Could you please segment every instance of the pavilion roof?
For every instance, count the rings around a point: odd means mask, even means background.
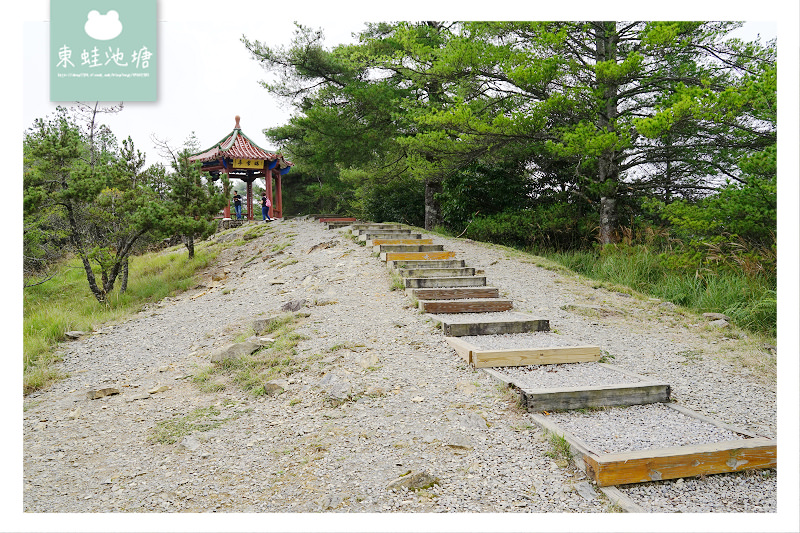
[[[272,161],[278,160],[277,168],[283,169],[293,165],[293,163],[284,159],[283,155],[279,153],[273,153],[263,149],[257,145],[246,135],[241,130],[239,123],[239,116],[236,116],[236,123],[232,132],[211,147],[205,150],[189,156],[189,161],[195,161],[206,162],[221,159],[232,159],[236,158]]]

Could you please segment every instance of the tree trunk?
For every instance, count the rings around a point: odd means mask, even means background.
[[[443,187],[440,181],[425,180],[425,204],[424,208],[425,216],[425,230],[432,230],[437,226],[441,226],[441,212],[440,205],[435,195],[442,192]]]
[[[188,250],[188,259],[193,259],[194,255],[194,237],[193,233],[190,233],[187,237],[186,246]]]
[[[129,270],[129,265],[128,258],[126,257],[122,266],[122,275],[120,289],[120,293],[125,293],[127,289],[128,278]]]
[[[615,198],[602,197],[600,200],[600,240],[603,245],[611,243],[615,241],[614,232],[616,228],[617,219],[616,202]]]
[[[600,218],[600,240],[602,245],[612,243],[617,220],[616,205],[616,197],[619,181],[618,154],[611,148],[603,150],[598,159],[598,172],[597,179],[601,187]],[[613,133],[616,129],[616,119],[619,115],[617,106],[619,87],[618,81],[612,80],[598,80],[598,88],[602,90],[602,107],[599,111],[597,122],[598,134]],[[619,37],[616,31],[616,22],[595,22],[596,62],[617,61],[617,42]]]

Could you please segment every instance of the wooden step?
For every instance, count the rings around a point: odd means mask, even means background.
[[[411,229],[399,228],[369,228],[365,229],[357,229],[359,236],[372,233],[372,234],[376,234],[380,233],[390,235],[407,234],[411,233]]]
[[[409,295],[419,300],[452,300],[466,298],[499,298],[499,291],[497,287],[479,286],[473,287],[457,287],[435,288],[411,288],[406,291]]]
[[[513,303],[511,300],[496,298],[479,299],[475,298],[471,299],[439,300],[418,300],[418,306],[421,311],[428,313],[474,313],[497,312],[507,311],[513,309]]]
[[[338,229],[342,228],[347,227],[351,224],[347,222],[329,222],[324,225],[326,225],[326,229],[330,230],[334,229]]]
[[[319,221],[324,223],[333,222],[355,222],[357,219],[353,217],[324,217],[318,219]]]
[[[398,261],[387,261],[387,267],[394,269],[407,268],[461,268],[466,266],[465,260],[402,260]]]
[[[455,252],[449,251],[441,251],[439,252],[391,252],[381,253],[380,256],[381,261],[421,260],[443,260],[455,258]]]
[[[402,244],[398,245],[378,245],[373,247],[373,251],[381,253],[390,252],[434,252],[443,251],[444,248],[442,244]]]
[[[413,234],[405,231],[401,233],[388,233],[372,231],[358,235],[357,239],[366,243],[374,239],[422,239],[422,234]]]
[[[373,229],[403,229],[402,224],[392,223],[354,223],[351,230],[353,234],[358,235],[358,231],[364,229],[364,230]]]
[[[405,288],[429,288],[452,287],[467,287],[486,286],[486,276],[464,276],[462,277],[444,277],[422,278],[404,278],[403,281]]]
[[[475,276],[475,269],[470,267],[464,267],[462,268],[443,268],[397,269],[397,273],[404,278],[440,277],[454,277]]]
[[[511,349],[484,349],[474,343],[469,343],[462,339],[453,337],[446,337],[447,342],[464,358],[471,364],[477,368],[550,364],[560,364],[598,361],[601,357],[601,349],[597,346],[577,344],[573,346],[539,347],[522,347]]]
[[[306,216],[309,219],[318,220],[322,218],[333,218],[341,216],[337,214],[310,214]]]
[[[433,239],[421,239],[423,238],[413,239],[376,238],[366,241],[366,246],[389,245],[399,245],[408,244],[412,245],[433,244]]]
[[[606,453],[593,447],[541,414],[531,413],[530,417],[546,432],[563,437],[570,445],[571,451],[576,459],[575,464],[584,469],[599,487],[674,479],[758,469],[777,468],[777,442],[773,439],[763,437],[721,422],[672,403],[664,403],[667,407],[678,410],[682,414],[739,434],[742,438],[712,443],[646,449],[628,452]]]
[[[516,333],[524,333],[540,331],[549,331],[549,320],[537,318],[532,315],[521,313],[498,313],[496,318],[488,319],[484,317],[469,320],[469,315],[462,315],[458,318],[444,314],[429,314],[428,317],[440,324],[445,336],[458,337],[476,335],[486,335]]]

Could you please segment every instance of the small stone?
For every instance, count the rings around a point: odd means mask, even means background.
[[[196,437],[192,436],[185,436],[179,444],[179,446],[186,449],[190,451],[194,451],[198,449],[201,445],[200,441]]]
[[[416,397],[411,398],[411,402],[412,401],[416,403],[420,403],[424,401],[425,400],[424,398],[420,396],[416,396]]]
[[[729,321],[730,321],[730,317],[724,314],[720,313],[703,313],[703,317],[710,321],[722,320]]]
[[[477,391],[477,387],[473,383],[465,381],[461,381],[455,384],[456,390],[465,394],[472,394]]]
[[[250,355],[261,347],[253,342],[246,341],[241,343],[235,343],[229,344],[218,350],[211,355],[211,363],[217,363],[225,361],[229,359],[238,359],[243,356]]]
[[[296,299],[285,303],[281,306],[281,310],[286,311],[292,312],[296,312],[306,304],[306,299]]]
[[[394,480],[387,485],[387,490],[399,490],[403,488],[414,491],[429,488],[436,484],[440,484],[438,478],[426,472],[416,471],[400,477]]]
[[[169,386],[165,385],[160,385],[162,386],[155,387],[149,390],[148,393],[151,394],[155,394],[169,390]]]
[[[69,331],[64,333],[65,337],[66,337],[71,340],[75,340],[87,334],[87,332],[76,330],[74,331]]]
[[[107,396],[113,395],[120,394],[120,390],[116,388],[104,388],[102,389],[96,389],[87,391],[86,396],[89,400],[98,399]]]
[[[729,326],[729,322],[723,319],[718,319],[720,320],[714,320],[709,323],[711,325],[718,328],[725,328]]]

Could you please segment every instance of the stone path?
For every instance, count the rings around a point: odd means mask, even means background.
[[[71,377],[25,399],[23,507],[27,513],[184,512],[504,513],[511,524],[518,513],[593,513],[615,509],[580,472],[554,456],[551,445],[510,393],[483,372],[469,367],[449,348],[440,330],[399,291],[390,291],[391,277],[369,248],[315,221],[275,221],[266,234],[226,250],[216,271],[228,270],[223,280],[193,290],[150,307],[132,319],[63,345],[64,367]],[[753,349],[744,338],[734,339],[648,300],[634,300],[541,268],[508,250],[430,235],[480,270],[523,311],[547,315],[554,330],[602,347],[614,356],[614,363],[639,374],[665,376],[673,385],[673,400],[770,437],[776,430],[774,386],[736,363],[735,355]],[[201,392],[191,377],[210,365],[210,354],[247,332],[254,320],[278,313],[284,303],[305,300],[299,332],[307,337],[297,345],[297,371],[288,376],[281,394],[255,397],[230,383],[220,392]],[[701,480],[712,503],[660,506],[660,511],[776,511],[775,472],[768,476],[724,475]],[[194,415],[217,424],[212,430],[191,432],[173,445],[153,442],[154,431],[166,421],[189,421]],[[419,492],[387,488],[410,472],[429,474],[438,482]],[[733,498],[715,477],[747,479],[748,491]],[[570,311],[569,306],[589,304],[611,311],[602,324],[594,317]],[[121,393],[88,401],[86,391],[116,387]],[[214,238],[228,240],[251,229],[245,226]],[[330,401],[345,389],[346,402]]]

